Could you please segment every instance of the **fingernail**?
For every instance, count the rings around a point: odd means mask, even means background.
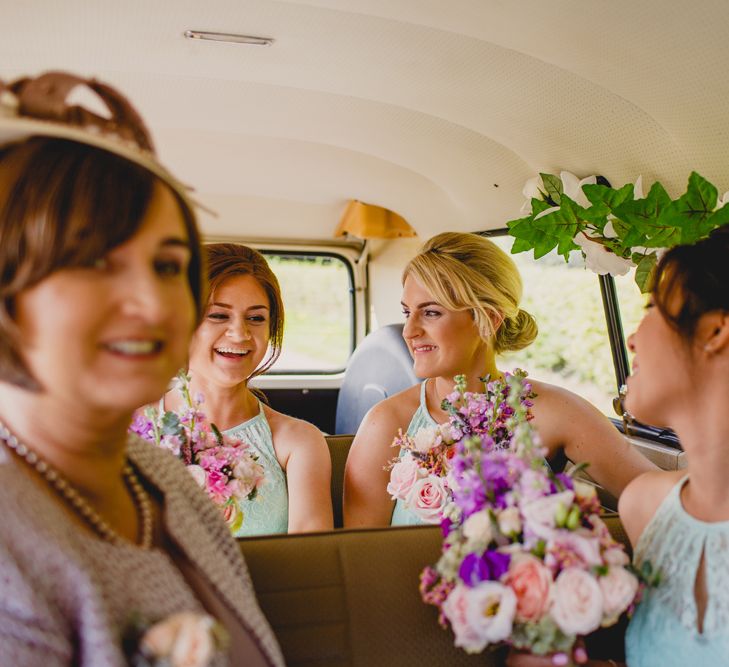
[[[574,651],[574,657],[575,661],[579,664],[583,664],[587,662],[588,656],[586,650],[582,647],[577,647]]]
[[[557,653],[552,656],[552,664],[556,667],[565,667],[569,662],[569,658],[567,654],[563,653]]]

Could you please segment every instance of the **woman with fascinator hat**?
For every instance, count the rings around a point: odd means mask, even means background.
[[[0,85],[0,513],[0,581],[0,665],[101,665],[150,664],[186,654],[196,664],[283,665],[280,650],[255,600],[247,570],[219,514],[180,463],[170,455],[126,433],[134,410],[163,394],[171,377],[185,364],[188,345],[205,300],[199,240],[193,207],[185,188],[157,161],[148,131],[130,103],[109,85],[56,72]],[[106,108],[103,116],[66,101],[81,90]]]

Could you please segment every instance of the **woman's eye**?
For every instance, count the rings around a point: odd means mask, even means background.
[[[265,316],[261,315],[259,315],[249,316],[248,321],[258,324],[263,323],[266,321],[266,320]]]
[[[432,318],[440,316],[440,312],[438,311],[431,310],[427,310],[423,312],[427,318],[428,317]]]
[[[207,316],[208,319],[215,321],[226,321],[228,318],[227,314],[223,313],[217,313],[213,312],[215,313],[209,313]]]
[[[163,276],[177,276],[181,274],[183,269],[182,263],[178,260],[156,260],[154,266],[158,275]]]
[[[406,310],[403,309],[402,312],[403,316],[407,319],[410,315],[410,311]]]

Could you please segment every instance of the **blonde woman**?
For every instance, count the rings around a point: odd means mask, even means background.
[[[474,234],[446,232],[430,239],[403,272],[402,308],[406,319],[403,334],[413,358],[415,374],[425,381],[379,403],[366,415],[353,442],[345,473],[344,517],[346,526],[372,526],[417,524],[421,521],[399,502],[395,505],[386,491],[390,473],[384,468],[394,453],[390,446],[399,429],[412,435],[423,427],[447,422],[447,414],[440,408],[442,400],[453,390],[455,375],[466,375],[468,391],[484,391],[482,377],[503,377],[496,364],[497,354],[521,349],[529,345],[537,336],[537,325],[531,315],[519,308],[523,284],[514,262],[490,240]],[[633,477],[654,467],[638,453],[600,412],[585,400],[561,388],[532,379],[536,397],[533,408],[534,422],[552,461],[562,454],[574,462],[590,462],[590,474],[616,497]]]

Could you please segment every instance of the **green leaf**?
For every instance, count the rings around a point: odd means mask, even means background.
[[[532,210],[532,217],[537,215],[543,211],[551,207],[551,204],[541,199],[534,198],[531,200]]]
[[[557,249],[558,254],[564,257],[566,262],[568,261],[570,253],[575,250],[579,250],[580,248],[573,240],[574,237],[565,237],[560,240],[558,244]]]
[[[627,199],[615,208],[613,212],[619,222],[612,224],[624,246],[642,246],[651,247],[650,239],[665,232],[666,226],[660,222],[660,218],[671,203],[671,199],[661,184],[656,182],[651,188],[647,196],[643,199]],[[675,225],[668,225],[671,229]]]
[[[533,246],[530,242],[524,239],[519,238],[515,238],[514,242],[510,250],[511,254],[516,254],[522,252],[531,250]]]
[[[583,191],[587,199],[594,205],[604,205],[611,209],[613,209],[625,201],[633,199],[633,184],[628,184],[617,190],[610,187],[598,184],[587,184],[583,186]]]
[[[689,178],[687,192],[678,199],[667,206],[657,222],[666,226],[678,227],[681,231],[680,238],[681,244],[691,244],[707,235],[713,228],[710,219],[717,202],[717,189],[697,173],[693,171]]]
[[[164,435],[178,435],[185,430],[181,423],[179,416],[175,412],[167,411],[163,415],[161,421],[161,430]]]
[[[559,206],[561,203],[561,197],[563,193],[563,185],[561,180],[559,177],[552,174],[540,173],[545,189],[547,197],[552,200],[555,206]]]
[[[642,259],[638,262],[635,273],[635,281],[642,293],[650,292],[652,275],[657,262],[657,257],[656,253],[649,253],[642,257]]]

